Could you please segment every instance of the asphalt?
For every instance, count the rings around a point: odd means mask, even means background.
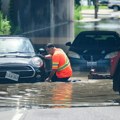
[[[0,120],[97,120],[119,120],[120,118],[120,108],[119,106],[115,106],[113,107],[88,107],[74,108],[68,109],[70,108],[49,109],[36,109],[38,108],[32,109],[27,109],[29,110],[22,109],[10,110],[4,111],[0,111]]]

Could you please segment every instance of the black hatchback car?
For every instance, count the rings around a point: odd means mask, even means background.
[[[42,59],[37,55],[37,53],[34,48],[29,38],[23,37],[2,37],[4,36],[0,37],[0,83],[25,83],[38,82],[43,81],[45,72],[44,63]]]
[[[68,46],[70,46],[67,54],[70,59],[71,64],[74,71],[89,71],[94,70],[97,74],[97,72],[103,74],[101,73],[110,74],[111,69],[111,62],[112,58],[113,58],[118,54],[118,50],[120,46],[120,39],[119,34],[113,31],[84,31],[78,34],[78,35],[73,42],[74,43],[68,42],[65,44]]]

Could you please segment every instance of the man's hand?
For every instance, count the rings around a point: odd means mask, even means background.
[[[53,69],[50,73],[50,74],[48,78],[46,78],[45,82],[53,82],[51,80],[56,71],[54,70]]]
[[[50,54],[44,56],[45,59],[50,59],[48,60],[52,59],[52,56]]]
[[[51,80],[48,76],[48,78],[46,78],[45,82],[51,82]]]

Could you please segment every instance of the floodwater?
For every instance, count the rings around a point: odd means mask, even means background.
[[[25,36],[30,37],[32,41],[36,48],[37,49],[41,48],[39,47],[43,47],[49,42],[50,42],[54,43],[57,47],[61,47],[65,52],[67,52],[69,47],[65,45],[68,42],[73,42],[73,41],[78,34],[82,31],[95,30],[102,30],[115,31],[119,33],[120,35],[120,19],[115,19],[111,18],[113,19],[106,19],[99,21],[83,22],[73,22],[67,23],[69,22],[62,23],[54,26],[43,28],[37,30],[29,31],[25,33],[23,33]]]
[[[119,105],[120,103],[120,97],[117,93],[112,90],[112,80],[89,80],[85,78],[84,80],[79,79],[76,83],[73,79],[73,82],[65,83],[42,83],[26,84],[28,83],[22,84],[6,84],[0,85],[0,107],[18,107],[33,108],[31,107],[48,108],[74,107],[89,106],[98,106],[115,105]],[[120,20],[105,20],[101,22],[75,23],[71,22],[70,24],[66,23],[58,26],[55,26],[51,28],[43,29],[36,31],[25,33],[23,34],[31,38],[36,47],[37,48],[38,48],[44,45],[49,42],[52,42],[64,49],[66,52],[68,48],[65,45],[66,42],[70,41],[72,42],[78,33],[85,30],[91,30],[95,29],[95,30],[99,29],[104,30],[112,30],[112,29],[118,32],[120,32]],[[79,75],[76,77],[80,77]]]
[[[112,89],[112,80],[83,80],[78,82],[61,83],[63,82],[50,83],[46,82],[42,83],[26,84],[14,84],[0,85],[0,107],[13,107],[22,108],[20,107],[29,108],[35,107],[42,108],[61,108],[88,106],[100,106],[119,105],[120,101],[120,97],[118,93],[115,93]]]

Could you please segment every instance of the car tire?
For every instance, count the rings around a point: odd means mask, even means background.
[[[113,89],[114,91],[118,91],[120,95],[120,60],[119,62],[117,68],[113,77]]]
[[[119,6],[113,6],[113,11],[118,11],[120,9]]]

